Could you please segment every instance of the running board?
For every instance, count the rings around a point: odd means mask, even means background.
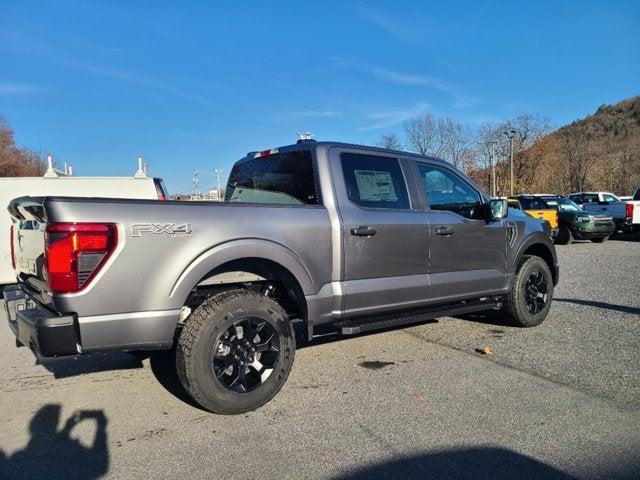
[[[422,322],[435,319],[439,317],[461,315],[482,311],[500,309],[502,305],[501,301],[491,300],[483,301],[472,301],[440,306],[425,310],[407,312],[403,315],[396,314],[374,317],[358,317],[335,322],[333,325],[340,329],[342,335],[352,335],[370,331]]]

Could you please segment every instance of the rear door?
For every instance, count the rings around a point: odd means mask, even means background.
[[[348,316],[422,307],[426,306],[428,232],[423,213],[415,208],[415,187],[411,188],[405,164],[401,159],[383,153],[332,148],[330,155],[341,220],[342,238],[342,284],[345,296],[344,313]]]
[[[483,199],[479,191],[474,187],[456,171],[444,165],[419,161],[415,162],[420,192],[426,201],[429,230],[429,241],[428,300],[430,304],[443,303],[460,299],[485,296],[502,292],[507,284],[506,268],[507,262],[507,224],[504,220],[490,221],[483,218]],[[516,228],[514,223],[508,228]]]

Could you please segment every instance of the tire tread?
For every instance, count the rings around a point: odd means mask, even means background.
[[[274,315],[287,318],[286,312],[276,301],[253,291],[242,289],[232,289],[215,294],[205,300],[187,319],[179,336],[176,348],[176,370],[179,379],[188,394],[200,405],[206,404],[206,400],[195,384],[196,360],[194,353],[195,344],[214,314],[225,308],[226,305],[239,299],[246,299],[250,298],[271,304],[267,307],[273,310]],[[279,391],[279,388],[265,399],[264,403],[268,402]],[[291,370],[290,366],[282,379],[282,384],[286,380]],[[231,413],[242,413],[254,409],[248,408],[244,410],[235,410]],[[217,413],[230,413],[220,409]]]

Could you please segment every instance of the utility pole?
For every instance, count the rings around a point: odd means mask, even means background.
[[[217,195],[219,202],[221,199],[221,175],[223,171],[222,169],[217,168],[213,170],[215,171],[214,172],[217,176]]]
[[[497,141],[493,140],[489,142],[488,141],[490,150],[489,153],[490,166],[491,184],[491,188],[492,196],[495,197],[496,195],[496,182],[495,159],[495,148]]]
[[[508,131],[504,131],[503,134],[506,135],[510,142],[510,195],[513,196],[514,192],[514,175],[513,152],[513,140],[517,132],[515,129],[511,129]]]

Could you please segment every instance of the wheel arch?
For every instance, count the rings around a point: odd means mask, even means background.
[[[543,259],[548,266],[552,274],[554,285],[558,284],[559,276],[559,272],[557,266],[557,257],[555,253],[555,248],[549,242],[537,237],[532,237],[521,246],[515,258],[514,273],[517,268],[523,256],[530,255],[537,256]]]
[[[306,304],[305,295],[316,293],[316,283],[312,275],[297,256],[283,245],[270,241],[255,239],[246,239],[218,245],[202,253],[190,262],[172,288],[171,295],[181,305],[185,305],[192,291],[198,287],[235,285],[253,281],[280,282],[286,290],[286,294],[300,309],[306,317]]]

